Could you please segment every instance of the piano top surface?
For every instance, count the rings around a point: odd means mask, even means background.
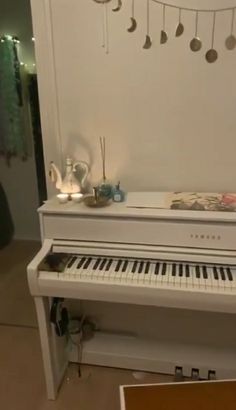
[[[57,198],[53,197],[45,202],[38,210],[39,213],[44,214],[70,215],[103,217],[120,218],[133,218],[169,220],[212,222],[236,223],[236,212],[216,211],[202,211],[163,209],[155,208],[135,208],[127,207],[127,202],[119,203],[110,202],[112,203],[106,207],[98,208],[93,208],[86,206],[83,202],[79,203],[73,203],[71,200],[64,204],[60,204]]]

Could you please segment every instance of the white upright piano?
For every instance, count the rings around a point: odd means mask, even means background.
[[[96,311],[96,306],[104,303],[110,316],[114,306],[114,322],[132,311],[137,313],[129,325],[130,335],[126,332],[122,333],[122,322],[118,331],[110,332],[95,331],[94,337],[84,344],[82,362],[86,363],[166,373],[174,373],[177,366],[181,367],[185,376],[191,376],[192,369],[198,369],[200,377],[207,379],[209,372],[215,372],[217,378],[236,378],[236,315],[236,214],[229,212],[218,212],[128,208],[125,203],[111,205],[100,209],[89,208],[82,204],[71,203],[59,204],[55,198],[46,202],[39,210],[42,241],[42,247],[28,267],[28,280],[30,291],[35,300],[42,350],[48,398],[55,399],[68,362],[78,360],[76,347],[66,338],[59,338],[49,320],[51,301],[53,297],[91,301]],[[49,254],[58,254],[66,256],[63,269],[47,271],[42,263]],[[195,334],[194,340],[189,341],[177,334],[183,332]],[[162,327],[168,327],[168,337],[162,338]],[[139,332],[137,323],[141,323],[146,330]],[[215,329],[221,320],[222,326],[218,328],[219,340]],[[152,325],[158,316],[160,320],[159,325]],[[178,319],[183,331],[178,331]],[[208,318],[208,324],[200,325]],[[181,321],[184,316],[186,320],[186,325]],[[215,335],[211,341],[212,331]],[[208,339],[204,341],[204,333]],[[153,322],[149,322],[151,315]]]

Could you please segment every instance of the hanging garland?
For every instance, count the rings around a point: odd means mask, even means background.
[[[162,6],[162,28],[160,34],[160,44],[165,44],[168,40],[168,35],[166,29],[166,8],[173,8],[179,11],[177,27],[176,26],[175,36],[178,37],[182,36],[184,32],[184,25],[182,21],[182,10],[195,13],[195,33],[189,44],[190,48],[193,52],[198,52],[203,46],[198,34],[198,29],[199,13],[212,13],[212,34],[210,47],[206,53],[205,58],[208,63],[214,63],[218,58],[218,53],[214,46],[215,41],[216,18],[218,13],[227,11],[231,11],[232,15],[231,16],[230,30],[225,42],[225,46],[227,50],[234,50],[236,47],[236,37],[234,33],[235,15],[236,6],[234,7],[227,7],[215,9],[200,9],[173,5],[160,0],[146,0],[146,35],[143,47],[145,49],[150,49],[152,45],[152,41],[150,33],[150,3],[152,2]],[[108,4],[112,0],[93,0],[97,3],[103,5],[104,10],[103,17],[103,46],[106,50],[106,53],[109,53],[109,43],[108,20]],[[138,24],[135,15],[135,0],[132,0],[131,7],[131,18],[130,16],[131,24],[127,30],[129,33],[133,33],[136,29]],[[117,6],[111,10],[114,12],[118,12],[122,7],[122,0],[117,0]]]

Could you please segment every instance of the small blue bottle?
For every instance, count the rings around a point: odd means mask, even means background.
[[[118,183],[115,187],[113,191],[113,201],[116,202],[123,202],[125,198],[125,193],[120,188],[120,182],[118,182]]]

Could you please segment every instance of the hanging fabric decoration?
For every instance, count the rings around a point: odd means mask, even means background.
[[[213,63],[218,59],[218,53],[215,47],[215,26],[216,18],[219,13],[223,13],[227,11],[232,11],[230,32],[228,36],[225,40],[225,46],[227,50],[232,50],[236,49],[236,37],[234,33],[234,24],[236,6],[217,8],[209,8],[203,9],[180,6],[176,4],[172,4],[162,0],[146,0],[147,7],[146,20],[147,20],[146,27],[146,35],[145,42],[143,46],[144,49],[150,49],[152,45],[152,40],[150,34],[150,11],[149,11],[151,2],[162,8],[162,26],[160,30],[160,44],[166,44],[168,40],[168,35],[166,29],[166,13],[170,8],[178,10],[178,17],[174,34],[174,37],[177,38],[181,36],[185,33],[182,15],[182,11],[185,11],[189,13],[195,13],[195,34],[189,44],[192,51],[195,52],[202,50],[202,42],[198,33],[198,26],[199,14],[203,15],[211,13],[213,14],[213,19],[212,38],[211,47],[205,55],[206,62]],[[130,33],[135,31],[138,23],[134,15],[134,4],[135,0],[130,0],[132,7],[131,26],[126,30]],[[106,47],[105,46],[107,54],[109,49],[108,44],[108,17],[106,17],[106,23],[104,19],[104,32],[106,32]],[[119,11],[122,7],[122,0],[115,0],[118,2],[116,7],[112,8],[113,13]],[[94,2],[105,5],[112,0],[93,0]]]
[[[17,156],[25,160],[27,157],[27,139],[24,124],[23,89],[22,91],[21,74],[21,66],[18,58],[17,45],[19,43],[18,39],[10,36],[3,36],[0,41],[0,155],[4,156],[9,164],[11,156]]]

